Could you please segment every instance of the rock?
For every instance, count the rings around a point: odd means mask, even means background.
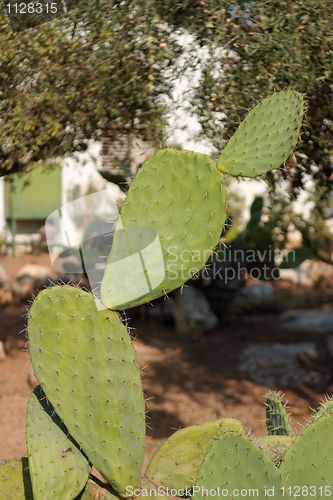
[[[273,286],[269,283],[259,283],[246,286],[241,288],[229,307],[229,312],[233,313],[248,312],[254,310],[258,311],[274,310],[276,307],[275,295]]]
[[[314,333],[333,333],[333,310],[307,309],[297,309],[299,310],[285,311],[280,317],[283,327],[290,331],[294,331]]]
[[[9,277],[6,271],[3,266],[0,265],[0,287],[2,288],[8,286],[10,279],[9,281]]]
[[[245,373],[256,383],[267,386],[277,386],[283,388],[299,386],[301,384],[318,387],[329,381],[330,375],[308,368],[309,364],[315,365],[318,355],[316,347],[314,343],[307,342],[303,343],[291,344],[269,343],[253,344],[243,350],[240,360],[240,368]]]
[[[6,355],[3,342],[1,340],[0,343],[0,361],[4,361],[6,359]]]
[[[15,295],[21,299],[25,299],[29,297],[35,291],[43,288],[57,281],[57,277],[48,267],[34,264],[28,264],[23,267],[18,273],[15,278],[13,286],[13,291]]]
[[[12,301],[13,300],[13,296],[12,292],[9,288],[5,287],[6,288],[0,289],[0,306],[5,306],[9,305]]]
[[[218,323],[217,317],[211,308],[209,303],[203,294],[199,289],[189,286],[187,286],[175,293],[172,306],[172,312],[176,325],[177,330],[181,333],[186,333],[192,331],[200,332],[209,330],[215,327]]]

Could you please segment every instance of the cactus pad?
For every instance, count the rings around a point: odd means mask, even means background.
[[[86,459],[58,426],[55,420],[56,415],[51,416],[53,409],[44,398],[42,406],[40,393],[37,389],[29,401],[27,416],[27,431],[26,435],[29,460],[29,467],[35,500],[53,500],[58,498],[64,500],[72,500],[82,491],[89,477],[90,467]]]
[[[324,498],[331,495],[320,494],[320,489],[324,489],[326,486],[333,492],[333,441],[331,437],[333,432],[333,415],[329,415],[320,418],[306,427],[303,432],[296,437],[286,453],[280,467],[283,476],[291,488],[306,487],[311,488],[306,497]]]
[[[272,392],[267,395],[266,400],[266,424],[267,430],[269,435],[288,436],[292,435],[292,431],[289,419],[286,408],[286,406],[282,403],[281,396],[277,393]]]
[[[101,296],[103,304],[110,309],[126,309],[156,299],[181,286],[204,267],[213,250],[219,241],[226,216],[224,187],[221,182],[221,175],[218,171],[214,162],[204,155],[191,152],[168,149],[159,152],[145,163],[134,179],[121,209],[121,219],[118,223],[101,287]]]
[[[0,463],[0,496],[1,500],[33,500],[32,489],[29,472],[28,460],[26,457],[19,460],[14,460],[2,463]]]
[[[243,427],[239,421],[231,418],[223,418],[221,419],[207,422],[197,425],[187,427],[176,432],[157,450],[148,467],[146,473],[146,477],[154,486],[165,486],[179,490],[183,488],[190,488],[195,484],[197,477],[199,468],[203,460],[215,439],[223,432],[230,431],[243,432]]]
[[[292,90],[278,92],[263,100],[249,112],[227,144],[218,161],[218,168],[225,173],[236,176],[256,177],[281,166],[291,154],[293,149],[297,142],[302,121],[303,113],[303,95]]]
[[[248,493],[241,496],[255,496],[261,499],[266,498],[265,487],[274,488],[275,492],[274,499],[279,500],[290,498],[286,495],[283,496],[281,489],[282,483],[279,471],[262,450],[256,448],[252,441],[243,435],[238,435],[235,433],[227,433],[221,435],[220,439],[213,444],[208,453],[199,471],[199,476],[196,484],[193,489],[193,500],[197,500],[205,498],[210,498],[214,496],[226,498],[238,498],[239,494],[234,494],[234,490],[241,491]],[[258,494],[252,495],[248,492],[254,490],[258,490]],[[218,488],[220,488],[220,494],[218,495]]]
[[[120,495],[124,494],[125,487],[129,485],[135,487],[139,484],[144,448],[145,424],[145,406],[142,389],[140,371],[136,363],[134,350],[127,330],[115,312],[105,310],[97,311],[93,295],[69,286],[58,286],[42,291],[36,298],[29,312],[28,327],[30,352],[35,374],[47,397],[66,426],[70,434],[95,466]]]

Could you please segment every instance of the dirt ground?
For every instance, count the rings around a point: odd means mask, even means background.
[[[241,350],[248,342],[278,341],[283,343],[316,339],[310,335],[292,334],[280,328],[275,314],[225,318],[215,330],[206,335],[196,336],[178,334],[173,326],[167,325],[157,318],[145,318],[131,311],[128,320],[136,338],[135,345],[139,363],[143,370],[144,391],[148,401],[148,421],[146,455],[147,460],[159,444],[173,432],[181,427],[221,416],[230,416],[240,419],[247,430],[259,434],[264,433],[264,396],[272,387],[258,385],[250,381],[239,371],[238,358]],[[32,372],[28,355],[25,349],[25,304],[12,304],[0,310],[0,340],[4,341],[7,358],[0,362],[0,458],[7,459],[22,456],[26,452],[24,435],[26,405],[32,389],[31,382]],[[301,381],[298,389],[285,391],[293,416],[293,425],[297,428],[303,425],[311,413],[310,408],[316,407],[326,393],[333,392],[331,385],[317,390],[306,388]],[[18,264],[9,259],[6,263],[0,259],[8,272],[13,273]],[[30,256],[27,261],[35,262]]]

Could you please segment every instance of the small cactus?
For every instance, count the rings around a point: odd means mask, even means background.
[[[266,422],[267,430],[269,435],[286,436],[292,436],[292,431],[288,415],[286,410],[286,406],[282,403],[281,396],[277,393],[272,392],[267,395],[266,400]]]

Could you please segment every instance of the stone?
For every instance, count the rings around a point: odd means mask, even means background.
[[[328,382],[330,375],[310,368],[308,366],[315,366],[318,358],[318,352],[314,343],[308,342],[302,343],[285,344],[277,343],[266,343],[252,344],[244,349],[240,358],[240,368],[245,373],[256,383],[267,386],[275,386],[283,388],[294,387],[303,384],[316,387]]]
[[[298,310],[286,311],[280,317],[282,325],[285,329],[292,331],[306,332],[320,334],[333,333],[333,310],[309,309],[296,309]]]
[[[13,295],[11,289],[5,287],[2,289],[0,289],[0,306],[8,306],[13,300]]]
[[[176,325],[177,330],[181,333],[187,333],[191,331],[202,332],[207,331],[215,327],[218,323],[218,318],[212,310],[208,301],[200,290],[191,286],[187,286],[175,292],[172,304],[172,312]]]
[[[259,311],[274,310],[276,307],[275,295],[273,286],[269,283],[260,283],[256,284],[252,284],[241,288],[229,306],[229,312],[234,313],[249,312],[253,310]]]
[[[23,299],[29,298],[34,291],[39,290],[43,288],[52,284],[57,281],[57,276],[46,266],[39,265],[35,264],[27,264],[18,272],[15,278],[13,285],[13,291],[16,297]]]

